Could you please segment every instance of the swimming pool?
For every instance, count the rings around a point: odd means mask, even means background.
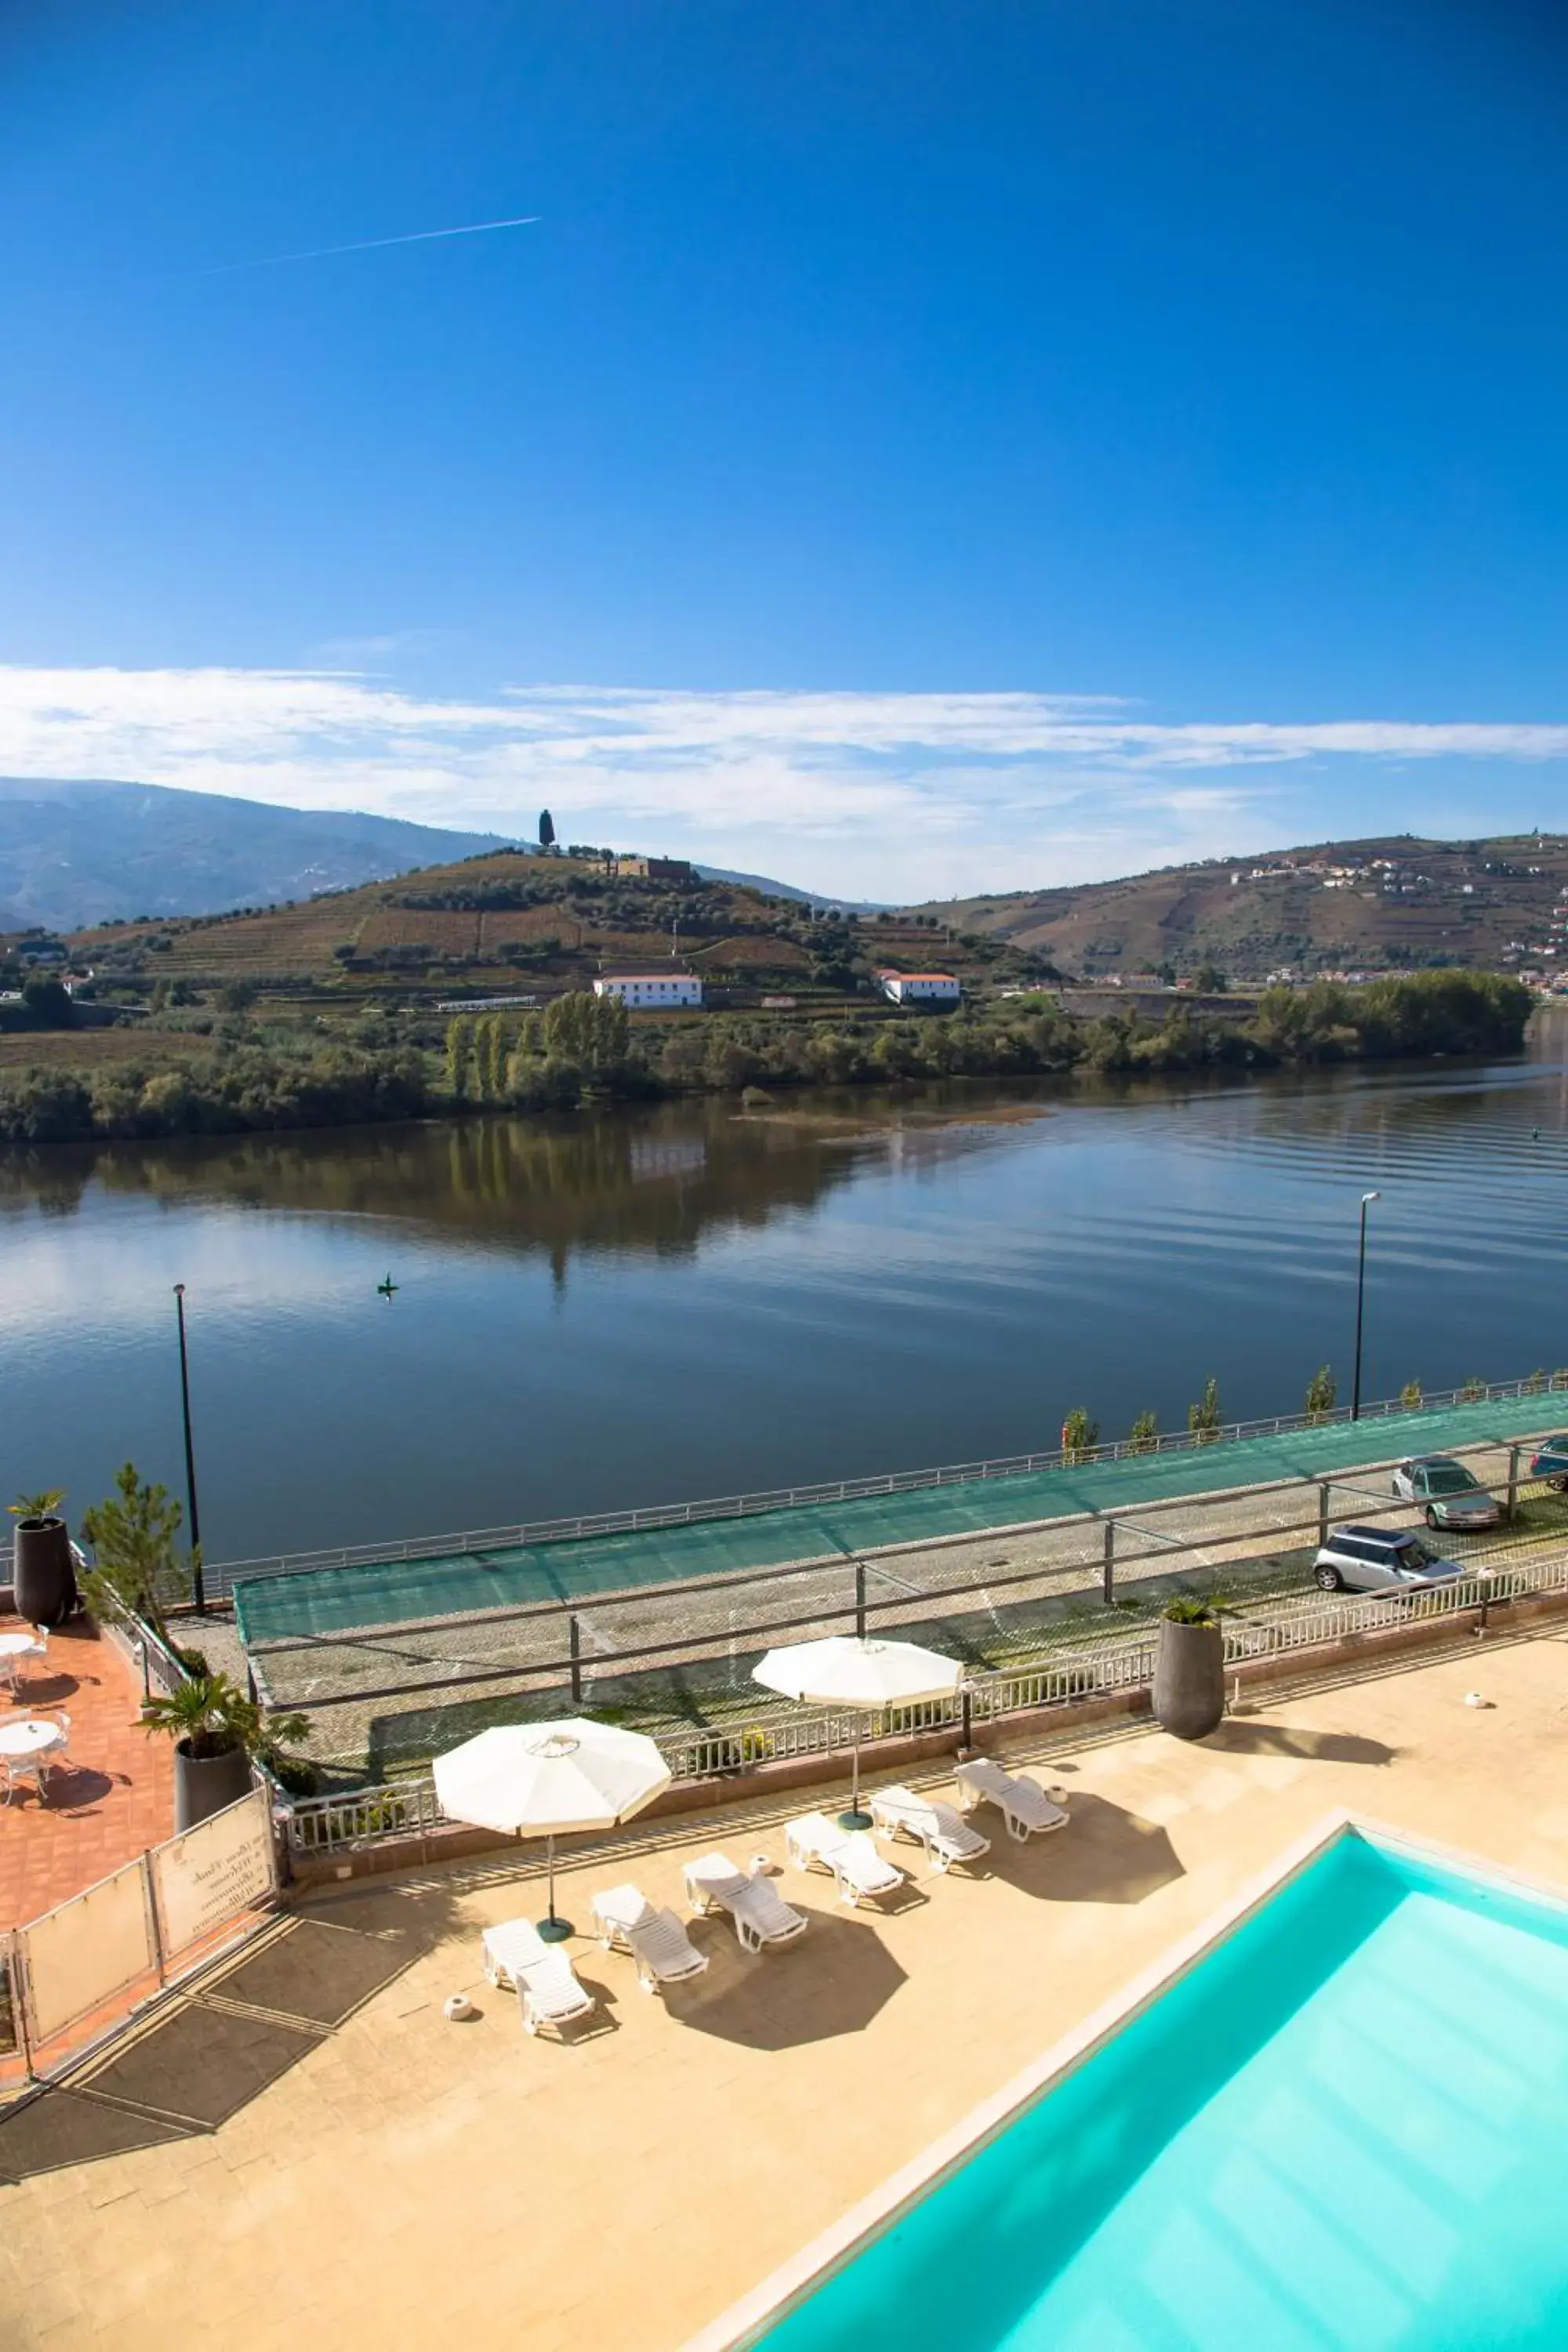
[[[1347,1827],[1167,1988],[854,2249],[801,2301],[728,2338],[778,2352],[1287,2352],[1568,2344],[1568,1907],[1501,1879]]]

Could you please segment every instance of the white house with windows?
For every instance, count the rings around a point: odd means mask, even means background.
[[[668,971],[652,974],[604,974],[594,981],[595,994],[617,998],[630,1009],[702,1008],[704,986],[700,978],[689,973]]]
[[[957,978],[946,973],[905,973],[889,970],[878,971],[875,976],[885,995],[897,1003],[922,1003],[955,1004],[962,1000],[962,987]]]

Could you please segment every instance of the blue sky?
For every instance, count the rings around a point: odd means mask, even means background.
[[[868,897],[1042,884],[1347,832],[1548,825],[1567,803],[1568,26],[1531,0],[857,0],[857,5],[250,0],[247,6],[11,3],[0,24],[0,772],[109,774],[523,832],[547,800],[566,835],[699,855]],[[254,268],[237,263],[522,215],[534,226]]]

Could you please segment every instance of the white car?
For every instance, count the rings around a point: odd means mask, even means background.
[[[1449,1456],[1415,1457],[1400,1465],[1393,1474],[1392,1491],[1400,1499],[1423,1507],[1426,1526],[1460,1531],[1480,1530],[1499,1526],[1501,1515],[1499,1504],[1464,1465]]]
[[[1317,1585],[1328,1591],[1405,1592],[1461,1580],[1475,1573],[1455,1561],[1433,1555],[1411,1529],[1357,1525],[1334,1529],[1316,1555],[1313,1572]]]

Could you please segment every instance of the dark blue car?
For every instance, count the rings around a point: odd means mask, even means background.
[[[1541,1444],[1530,1465],[1530,1476],[1542,1479],[1560,1492],[1568,1492],[1568,1433],[1551,1436]]]

